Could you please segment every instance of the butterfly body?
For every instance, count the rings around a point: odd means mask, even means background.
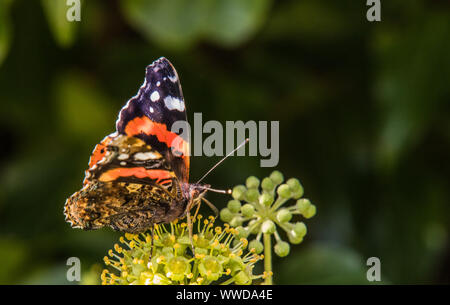
[[[120,112],[116,125],[116,132],[106,137],[95,147],[90,159],[81,190],[75,193],[67,199],[64,210],[67,221],[75,228],[96,229],[108,226],[115,230],[133,233],[142,232],[159,223],[167,223],[186,216],[191,208],[200,201],[209,186],[189,183],[189,140],[181,137],[178,133],[171,130],[174,123],[178,121],[186,121],[186,111],[178,75],[173,67],[167,59],[161,58],[146,68],[146,78],[137,95],[129,100]]]

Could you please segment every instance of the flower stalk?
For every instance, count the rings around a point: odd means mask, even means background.
[[[264,245],[264,269],[266,274],[266,278],[265,279],[264,284],[268,285],[272,285],[273,284],[272,275],[273,275],[272,268],[272,261],[271,238],[270,234],[265,234],[263,235]]]

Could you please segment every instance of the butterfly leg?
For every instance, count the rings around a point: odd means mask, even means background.
[[[150,230],[151,232],[151,248],[150,253],[149,260],[150,262],[153,256],[154,248],[154,226],[153,223]]]
[[[202,197],[201,199],[212,209],[215,215],[215,218],[217,218],[219,214],[219,212],[217,208],[209,201],[206,198]]]
[[[196,219],[197,216],[201,205],[201,201],[199,201],[197,205],[197,208],[195,213],[193,217],[193,219]]]
[[[195,252],[193,243],[193,239],[192,228],[193,226],[191,218],[190,211],[191,210],[187,209],[187,220],[188,230],[189,238],[193,255],[194,256],[195,256]]]

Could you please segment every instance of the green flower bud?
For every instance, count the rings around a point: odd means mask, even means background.
[[[299,244],[303,241],[303,237],[299,237],[292,234],[292,231],[291,231],[287,234],[289,239],[290,243],[295,244]]]
[[[277,220],[283,223],[289,222],[292,218],[292,214],[289,210],[285,209],[280,209],[277,214]]]
[[[245,228],[241,226],[237,226],[239,227],[236,227],[236,229],[238,232],[237,236],[238,240],[240,238],[247,238],[249,234],[248,230]]]
[[[249,189],[245,194],[245,198],[247,202],[258,202],[259,195],[260,195],[257,189]]]
[[[304,192],[304,190],[298,179],[292,178],[285,183],[290,187],[294,200],[295,199],[297,199],[303,196]]]
[[[283,184],[278,187],[277,192],[280,197],[288,199],[291,197],[292,193],[290,188],[287,184]]]
[[[302,238],[306,235],[307,231],[306,225],[302,222],[298,222],[294,224],[292,231],[294,236],[297,237],[302,237]]]
[[[241,209],[243,217],[252,217],[254,215],[255,211],[255,209],[253,205],[248,203],[244,205],[243,205]]]
[[[232,193],[232,197],[237,200],[243,200],[244,198],[245,193],[247,189],[246,188],[244,185],[239,185],[234,187]]]
[[[249,250],[254,249],[257,254],[261,253],[264,249],[264,248],[263,244],[259,241],[255,239],[255,240],[250,241],[248,248]]]
[[[261,185],[262,189],[268,192],[270,192],[275,188],[275,184],[274,183],[271,179],[266,177],[266,178],[263,179]]]
[[[262,193],[264,194],[260,195],[259,200],[260,203],[266,206],[270,206],[274,201],[274,197],[269,193]]]
[[[308,219],[312,217],[316,214],[316,206],[314,205],[310,205],[308,209],[303,213],[302,214],[304,217]]]
[[[231,213],[238,213],[241,207],[241,203],[237,200],[230,200],[227,205],[227,206]]]
[[[220,217],[222,221],[227,222],[231,221],[232,217],[233,219],[233,213],[227,208],[225,208],[220,211]]]
[[[302,199],[297,200],[296,205],[297,208],[301,214],[302,214],[308,210],[311,205],[311,203],[309,199],[304,198]]]
[[[242,218],[239,216],[235,216],[235,218],[234,216],[230,222],[229,221],[230,226],[235,227],[241,226],[243,221],[242,222]]]
[[[275,232],[276,228],[276,226],[274,222],[270,220],[265,220],[267,221],[264,221],[261,227],[262,232],[266,234],[273,234]]]
[[[251,279],[245,272],[241,271],[234,276],[234,280],[237,285],[247,285],[251,284],[252,280]]]
[[[290,247],[289,243],[282,241],[281,241],[277,243],[274,248],[275,253],[280,257],[284,257],[288,255],[290,251]]]
[[[251,176],[247,178],[246,183],[247,188],[256,188],[256,189],[258,188],[260,183],[258,178],[254,176]]]
[[[253,228],[249,233],[251,234],[255,234],[255,235],[259,233],[259,228],[260,230],[261,225],[258,225],[253,227],[253,225],[258,221],[254,219],[249,222],[247,227],[250,228],[254,227]]]
[[[273,183],[277,185],[282,183],[284,180],[284,178],[281,172],[277,171],[273,171],[270,176],[270,178],[273,182]]]

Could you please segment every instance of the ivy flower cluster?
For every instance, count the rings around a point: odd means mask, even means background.
[[[227,207],[221,210],[220,216],[223,221],[228,223],[238,231],[240,237],[248,238],[248,236],[252,234],[257,236],[249,242],[249,249],[255,249],[256,253],[261,253],[264,249],[264,244],[260,241],[264,235],[269,236],[274,235],[276,243],[274,247],[274,251],[278,256],[283,257],[288,255],[290,251],[290,246],[288,242],[283,241],[277,230],[277,227],[285,231],[289,241],[292,244],[300,244],[307,232],[306,225],[301,221],[292,222],[294,215],[300,215],[307,220],[316,214],[316,207],[307,198],[300,198],[304,195],[304,190],[298,179],[292,178],[283,183],[284,179],[283,175],[278,171],[274,171],[270,176],[265,178],[261,181],[257,178],[253,176],[247,178],[246,185],[239,185],[235,187],[232,192],[233,200],[229,201]],[[291,199],[297,200],[295,204],[288,207],[283,206]]]
[[[156,284],[163,285],[184,284],[205,285],[213,283],[222,284],[250,284],[256,279],[265,277],[266,275],[254,275],[253,270],[255,263],[262,259],[264,255],[257,255],[255,249],[248,251],[248,240],[239,236],[238,231],[226,224],[224,227],[214,226],[214,216],[204,220],[199,214],[193,228],[197,231],[193,236],[193,243],[195,255],[192,255],[191,246],[186,223],[174,222],[167,225],[157,225],[154,230],[153,241],[151,233],[133,234],[126,234],[120,238],[120,244],[114,244],[114,250],[110,250],[104,258],[104,262],[109,268],[103,270],[101,276],[102,284],[108,285],[117,284],[141,284],[152,285]]]

